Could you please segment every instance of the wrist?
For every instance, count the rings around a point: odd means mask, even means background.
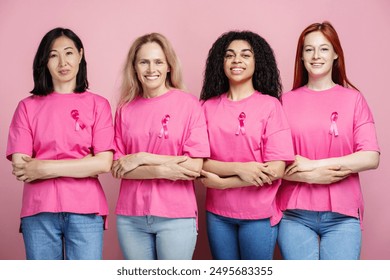
[[[143,165],[147,163],[148,154],[144,152],[140,152],[135,154],[134,155],[134,159],[135,163],[139,166]]]
[[[218,188],[221,189],[226,189],[228,188],[227,179],[224,178],[220,178],[218,181]]]
[[[241,168],[240,170],[240,168],[242,163],[238,162],[231,163],[233,164],[233,169],[232,169],[234,174],[231,175],[234,175],[239,176]]]

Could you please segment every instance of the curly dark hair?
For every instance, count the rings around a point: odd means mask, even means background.
[[[253,50],[255,62],[255,69],[252,80],[254,89],[264,94],[270,95],[279,99],[282,92],[282,87],[279,72],[273,50],[263,37],[250,31],[231,31],[221,35],[215,42],[209,51],[205,67],[203,84],[200,96],[200,100],[207,100],[213,97],[226,93],[229,89],[229,82],[227,77],[224,72],[224,59],[226,50],[232,41],[237,40],[243,40],[249,43]]]

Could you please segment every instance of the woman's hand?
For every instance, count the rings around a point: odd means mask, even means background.
[[[275,177],[277,176],[275,172],[271,169],[269,167],[267,163],[251,162],[244,162],[238,164],[236,171],[237,176],[238,176],[244,181],[257,186],[262,186],[265,184],[272,184],[272,180],[271,177]]]
[[[202,176],[200,180],[203,185],[208,188],[221,189],[225,189],[225,187],[223,183],[224,179],[213,173],[202,170],[201,173]]]
[[[160,178],[168,179],[173,181],[180,180],[193,180],[200,176],[200,173],[190,170],[180,165],[182,163],[183,163],[188,160],[188,156],[178,156],[173,159],[166,162],[160,165]]]
[[[299,155],[296,155],[295,157],[295,161],[285,169],[285,175],[289,176],[297,172],[310,171],[314,170],[316,167],[314,163],[316,162],[314,161]]]
[[[14,163],[12,163],[12,165],[13,169],[12,174],[16,176],[17,180],[25,182],[29,182],[28,183],[41,178],[44,176],[43,169],[45,164],[41,161],[27,156],[23,156],[22,158],[21,156],[22,162]]]
[[[143,164],[143,157],[142,153],[137,153],[135,154],[131,154],[124,156],[117,160],[113,162],[112,168],[111,169],[112,175],[116,178],[122,178],[124,174],[133,170],[139,166]]]
[[[313,170],[294,173],[293,174],[284,176],[285,180],[293,181],[304,182],[311,184],[320,184],[322,185],[335,183],[344,179],[348,177],[353,171],[346,169],[341,169],[341,167],[336,165],[336,166],[319,167]]]

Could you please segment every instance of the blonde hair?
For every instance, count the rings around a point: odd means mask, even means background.
[[[119,106],[122,106],[128,102],[132,101],[137,95],[142,95],[143,91],[142,86],[137,76],[134,65],[138,52],[144,44],[153,42],[158,44],[162,49],[166,57],[170,72],[167,73],[166,84],[167,88],[175,88],[183,90],[185,88],[183,83],[182,74],[180,63],[172,46],[166,37],[158,33],[151,33],[142,36],[136,39],[131,46],[127,56],[127,59],[123,70],[123,74],[121,90],[121,94],[119,102]]]

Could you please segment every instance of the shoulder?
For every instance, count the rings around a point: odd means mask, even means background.
[[[194,95],[188,92],[182,91],[184,90],[175,89],[171,89],[171,95],[174,99],[175,98],[185,101],[195,103],[199,103],[198,98]]]
[[[302,87],[289,91],[282,93],[281,97],[281,101],[282,100],[294,97],[296,95],[304,92],[305,88],[306,87]]]
[[[93,99],[95,102],[108,103],[108,99],[99,94],[88,91],[86,91],[83,93],[80,94],[84,96],[87,98]]]
[[[265,104],[265,105],[273,108],[277,107],[281,107],[281,101],[275,97],[265,94],[259,93],[261,92],[256,92],[253,97],[254,100],[257,100],[263,104]]]
[[[222,95],[215,96],[211,98],[206,100],[202,100],[201,103],[202,106],[205,107],[213,106],[214,105],[219,104],[226,94],[220,94]]]

